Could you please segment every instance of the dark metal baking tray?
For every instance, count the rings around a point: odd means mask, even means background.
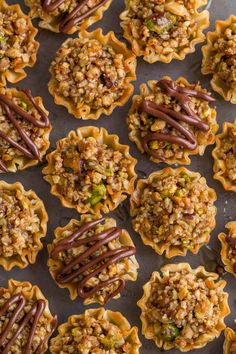
[[[159,270],[161,266],[167,263],[188,262],[194,267],[204,265],[210,271],[214,270],[218,261],[220,247],[217,235],[221,232],[228,221],[236,219],[236,197],[234,193],[224,191],[220,183],[213,180],[211,147],[207,148],[203,157],[193,157],[191,165],[187,168],[199,172],[206,177],[208,184],[216,190],[218,198],[216,205],[218,209],[217,218],[217,225],[212,234],[210,244],[202,248],[198,255],[193,255],[189,253],[187,257],[179,257],[169,260],[157,255],[150,247],[143,245],[139,236],[132,229],[128,213],[129,207],[128,200],[117,210],[110,214],[117,219],[119,225],[129,231],[137,247],[137,257],[140,265],[138,281],[128,283],[119,300],[111,300],[106,307],[113,310],[120,311],[127,317],[131,324],[139,326],[139,335],[142,343],[141,354],[153,354],[159,352],[153,342],[146,340],[141,334],[140,317],[140,311],[136,304],[143,294],[142,287],[149,279],[153,270]],[[87,125],[92,125],[106,128],[109,132],[117,134],[120,138],[121,143],[129,145],[131,154],[139,160],[136,170],[140,178],[164,167],[164,164],[155,164],[149,161],[146,156],[141,155],[134,144],[129,141],[126,119],[131,100],[123,107],[116,109],[110,117],[103,116],[97,121],[87,121],[77,120],[62,107],[55,105],[53,99],[48,91],[47,86],[50,76],[48,69],[55,53],[67,36],[39,29],[37,39],[40,43],[37,62],[34,68],[27,69],[28,77],[20,82],[16,87],[27,87],[31,89],[34,95],[42,95],[45,106],[50,112],[50,118],[53,126],[50,151],[54,149],[57,140],[67,135],[70,130]],[[18,280],[27,280],[39,286],[49,301],[51,311],[58,314],[59,323],[65,322],[69,315],[83,312],[86,308],[81,300],[71,301],[67,290],[58,288],[50,276],[47,265],[48,255],[46,245],[52,240],[54,228],[67,224],[70,219],[80,217],[75,211],[62,207],[58,199],[50,194],[48,184],[43,180],[41,171],[44,164],[40,165],[14,174],[3,174],[0,178],[8,182],[20,181],[28,189],[32,188],[44,201],[49,216],[49,220],[47,236],[44,240],[44,248],[38,255],[36,264],[29,266],[23,270],[15,268],[9,273],[0,268],[0,278],[1,286],[5,286],[9,278],[14,278]],[[184,61],[174,61],[169,64],[156,63],[151,65],[138,58],[137,77],[135,84],[135,93],[139,93],[139,85],[150,79],[160,79],[164,74],[176,78],[181,75],[186,77],[191,83],[200,80],[203,86],[210,89],[210,78],[202,75],[200,71],[201,61],[201,45],[198,45],[195,53],[188,55]],[[120,0],[114,0],[109,10],[105,13],[104,18],[89,29],[101,27],[105,33],[112,29],[122,41],[122,30],[119,24],[119,15],[124,8],[124,2]],[[225,19],[232,14],[236,14],[236,0],[213,0],[210,9],[211,28],[212,30],[216,19]],[[217,99],[216,104],[220,129],[224,121],[233,122],[236,115],[235,106],[225,102],[219,95],[213,94]],[[226,290],[230,293],[229,300],[231,313],[226,320],[227,325],[236,328],[234,321],[236,314],[235,292],[236,280],[229,274],[224,274],[223,277],[227,282]],[[197,352],[203,354],[221,354],[224,339],[223,335]],[[8,4],[19,3],[27,14],[28,9],[24,5],[22,0],[16,1],[8,0]],[[171,350],[171,354],[180,353],[176,350]]]

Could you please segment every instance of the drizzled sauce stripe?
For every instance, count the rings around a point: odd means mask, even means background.
[[[88,17],[107,2],[109,0],[103,0],[93,7],[89,9],[84,13],[80,15],[79,14],[80,10],[87,5],[87,4],[89,0],[82,0],[75,8],[74,10],[69,13],[68,14],[61,22],[59,26],[59,30],[64,33],[66,33],[72,28],[79,23],[79,22]],[[58,8],[59,8],[59,6],[63,4],[65,0],[58,0],[54,2],[51,1],[53,0],[43,0],[42,6],[44,11],[49,13],[52,12]]]
[[[50,126],[50,122],[48,117],[42,109],[38,105],[32,95],[30,90],[26,89],[22,90],[29,99],[33,105],[40,115],[41,120],[36,119],[36,118],[24,110],[5,95],[0,93],[0,104],[5,112],[7,117],[10,121],[19,134],[21,138],[24,142],[26,144],[27,148],[23,146],[19,143],[6,134],[4,131],[0,130],[0,137],[7,142],[12,146],[22,152],[24,156],[25,156],[31,159],[36,159],[40,161],[40,155],[37,146],[21,127],[19,123],[13,113],[13,112],[19,115],[23,119],[29,122],[34,126],[41,128],[46,128]],[[0,158],[0,169],[4,172],[9,172],[4,162]]]
[[[33,318],[33,322],[30,327],[30,331],[27,340],[24,350],[24,354],[30,354],[32,351],[32,344],[33,340],[40,317],[41,317],[46,306],[46,302],[43,300],[39,300],[35,302],[29,311],[18,323],[18,328],[15,332],[11,339],[5,345],[5,342],[12,328],[19,318],[21,313],[26,305],[26,300],[22,294],[15,294],[9,299],[5,303],[0,309],[0,317],[6,314],[11,306],[18,303],[9,320],[6,326],[0,336],[0,347],[4,347],[0,354],[7,354],[10,350],[19,336]],[[43,339],[34,353],[36,354],[40,354],[43,347],[45,343],[45,339]],[[57,319],[55,316],[52,325],[52,329],[50,335],[53,333],[57,325]]]
[[[78,283],[78,295],[84,299],[89,297],[96,293],[101,289],[113,283],[118,282],[119,284],[117,288],[109,295],[108,294],[104,301],[105,303],[121,291],[125,285],[125,281],[117,275],[105,281],[101,281],[91,289],[87,291],[86,286],[87,282],[92,278],[96,276],[109,266],[116,263],[120,260],[134,255],[136,251],[135,247],[127,247],[123,246],[117,249],[107,251],[93,259],[91,259],[92,255],[98,251],[103,246],[119,237],[122,231],[117,227],[112,227],[102,232],[89,237],[78,239],[81,236],[86,232],[94,228],[98,224],[104,221],[104,217],[101,219],[85,223],[82,227],[70,236],[64,239],[59,241],[52,253],[52,259],[58,259],[60,252],[64,252],[67,250],[84,245],[88,246],[88,249],[83,253],[78,256],[65,266],[62,269],[56,276],[56,280],[61,284],[70,283]],[[78,278],[81,274],[84,277],[79,282]],[[94,268],[88,275],[84,274],[88,271]],[[88,262],[80,266],[81,263],[88,260]]]
[[[211,102],[215,101],[211,96],[203,92],[186,88],[179,85],[175,82],[171,80],[166,80],[164,79],[159,81],[157,85],[170,97],[176,99],[185,113],[181,112],[177,112],[163,105],[159,105],[149,100],[143,100],[140,110],[147,113],[151,116],[158,118],[166,122],[182,134],[182,136],[178,136],[161,132],[150,132],[143,137],[142,144],[144,151],[155,158],[158,158],[164,160],[155,150],[149,147],[149,143],[154,140],[169,142],[178,145],[182,146],[190,150],[194,150],[197,146],[197,141],[195,135],[180,123],[181,121],[196,127],[202,131],[209,131],[209,125],[200,119],[196,113],[192,110],[190,97],[192,96]]]

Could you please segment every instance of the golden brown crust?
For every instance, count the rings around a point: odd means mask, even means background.
[[[213,172],[214,170],[214,179],[220,181],[223,186],[225,190],[230,191],[236,192],[236,183],[230,179],[228,175],[226,175],[226,172],[228,172],[228,167],[226,164],[226,158],[220,155],[222,146],[222,142],[228,135],[230,131],[235,130],[235,135],[236,133],[236,118],[233,124],[232,124],[228,122],[224,122],[222,126],[222,133],[217,135],[216,138],[216,146],[212,152],[212,155],[214,159]],[[236,157],[235,160],[236,162]]]
[[[5,162],[7,169],[11,172],[15,172],[18,170],[23,170],[29,167],[37,165],[39,162],[38,160],[34,160],[25,156],[26,155],[15,154],[13,159],[9,159]],[[15,88],[10,88],[6,89],[4,88],[0,88],[0,93],[8,96],[6,97],[12,98],[16,97],[20,99],[27,104],[29,110],[30,109],[34,108],[32,103],[28,97],[24,92],[19,90]],[[40,157],[43,158],[47,151],[50,145],[49,136],[52,129],[51,125],[48,127],[46,127],[40,130],[40,136],[42,140],[40,145],[38,149]],[[33,98],[37,105],[44,111],[47,116],[49,113],[45,108],[41,97],[38,96]],[[38,130],[34,131],[34,135],[38,136],[37,135],[37,131],[39,131],[39,128],[35,128]],[[2,172],[0,169],[0,173]]]
[[[61,346],[60,339],[62,339],[68,334],[66,333],[71,333],[71,329],[78,327],[78,324],[82,318],[91,318],[95,319],[99,321],[107,321],[112,324],[118,327],[121,331],[125,340],[125,344],[126,342],[129,346],[128,354],[138,354],[141,343],[138,337],[138,327],[131,327],[129,323],[125,317],[119,312],[115,312],[108,310],[103,309],[105,308],[98,308],[96,309],[90,309],[85,311],[84,314],[78,315],[73,315],[68,318],[68,322],[61,325],[58,328],[59,335],[51,340],[50,350],[52,354],[61,353]]]
[[[15,266],[21,268],[25,268],[29,263],[34,264],[38,253],[43,247],[41,240],[41,238],[46,236],[47,228],[48,216],[42,201],[36,194],[33,190],[26,191],[21,183],[17,182],[13,184],[9,184],[4,181],[0,181],[0,190],[4,190],[15,191],[23,195],[29,201],[33,200],[35,202],[24,206],[25,209],[31,208],[38,217],[40,221],[40,230],[33,235],[33,247],[29,247],[22,250],[21,254],[10,256],[12,257],[5,257],[2,255],[0,255],[0,264],[5,270],[9,271]]]
[[[8,80],[11,83],[15,83],[25,78],[27,74],[26,73],[24,69],[25,67],[30,66],[28,67],[33,67],[36,61],[36,57],[39,46],[39,42],[35,41],[35,37],[38,31],[32,24],[32,23],[29,17],[23,13],[19,5],[17,4],[13,5],[9,5],[3,0],[1,0],[0,5],[0,11],[5,12],[3,11],[9,10],[8,9],[17,13],[19,17],[25,19],[26,22],[28,26],[28,30],[27,32],[29,36],[28,41],[32,45],[33,49],[32,53],[30,54],[29,61],[27,64],[22,63],[17,63],[15,68],[14,69],[3,70],[5,71],[0,72],[0,86],[5,86]]]
[[[165,162],[169,164],[182,164],[189,165],[191,162],[189,155],[198,155],[202,156],[204,154],[206,146],[214,144],[215,140],[215,134],[218,129],[218,125],[216,121],[216,109],[208,107],[209,111],[207,119],[203,119],[210,125],[210,131],[208,132],[196,131],[196,138],[198,143],[197,147],[193,150],[188,149],[184,147],[184,152],[181,158],[175,156],[165,159]],[[133,121],[129,118],[138,111],[138,106],[139,108],[141,103],[147,96],[149,97],[153,95],[159,95],[156,93],[154,94],[157,82],[156,80],[150,80],[145,84],[140,84],[140,95],[133,96],[132,100],[132,104],[130,110],[128,114],[127,122],[130,129],[129,136],[130,140],[134,142],[142,153],[145,153],[143,147],[141,133],[140,129],[135,129]],[[190,84],[184,77],[180,77],[174,81],[178,84],[182,84],[186,87],[199,90],[202,87],[198,84]],[[163,162],[163,161],[152,156],[150,156],[150,160],[157,163]],[[167,76],[163,76],[162,80],[171,80],[171,78]]]
[[[220,233],[218,236],[219,241],[220,239],[221,245],[221,259],[225,266],[225,270],[230,273],[234,275],[235,278],[236,276],[236,257],[232,255],[229,258],[229,253],[231,249],[231,247],[229,243],[227,241],[227,235],[224,233]],[[225,227],[229,230],[228,232],[230,238],[232,235],[236,235],[236,221],[232,221],[232,222],[227,223]],[[235,258],[235,263],[234,261]]]
[[[134,89],[131,81],[136,80],[136,59],[134,55],[131,51],[127,49],[126,45],[118,40],[115,35],[114,32],[110,32],[105,35],[102,34],[102,30],[99,28],[92,32],[83,31],[78,35],[80,40],[86,39],[90,40],[95,39],[99,41],[103,46],[109,45],[118,53],[123,54],[124,58],[124,65],[126,72],[126,76],[124,80],[124,84],[125,88],[124,92],[121,97],[114,101],[112,105],[96,109],[90,108],[88,104],[81,103],[78,108],[77,108],[69,98],[65,98],[58,94],[56,89],[58,84],[54,73],[52,65],[50,71],[52,76],[48,84],[49,92],[54,98],[56,104],[65,106],[69,112],[76,118],[81,119],[91,119],[96,120],[103,114],[107,115],[111,115],[115,107],[122,106],[127,102],[129,98],[132,94]],[[69,39],[62,44],[65,48],[67,44],[71,39]]]
[[[198,173],[190,171],[183,167],[175,169],[168,167],[158,172],[154,172],[146,179],[138,180],[136,188],[130,200],[130,211],[132,218],[132,223],[135,227],[135,217],[140,207],[140,195],[143,191],[146,186],[152,185],[153,181],[157,181],[163,176],[179,176],[183,174],[188,176],[190,179],[194,178],[198,179],[201,178],[201,183],[206,185],[206,180]],[[139,229],[139,233],[141,237],[144,244],[151,246],[160,256],[164,253],[167,258],[171,258],[177,256],[186,256],[188,250],[190,250],[193,254],[197,254],[199,250],[203,245],[208,243],[210,239],[210,232],[201,235],[201,242],[197,243],[193,243],[190,248],[189,248],[183,244],[180,246],[176,246],[170,243],[170,238],[168,238],[167,242],[163,241],[158,243],[150,237],[150,232],[144,232]],[[213,215],[208,221],[208,225],[210,226],[211,230],[215,228],[216,223],[215,218],[216,211],[216,207],[212,205]],[[217,199],[214,189],[207,187],[208,195],[209,199],[212,203]]]
[[[211,81],[211,85],[214,91],[221,95],[226,101],[230,101],[231,103],[236,104],[236,90],[234,87],[227,85],[227,82],[220,77],[217,72],[213,71],[210,67],[213,55],[213,57],[217,55],[217,50],[214,49],[214,43],[223,36],[224,31],[232,25],[236,23],[236,16],[231,15],[226,21],[217,20],[215,24],[215,32],[207,32],[207,44],[202,47],[203,60],[202,63],[202,70],[201,70],[204,75],[212,74],[213,76]]]
[[[195,52],[195,48],[196,44],[203,42],[205,40],[205,36],[203,30],[209,27],[209,12],[205,10],[198,13],[198,9],[207,4],[207,0],[199,0],[195,1],[194,8],[194,14],[191,14],[192,19],[196,21],[197,25],[197,29],[194,38],[190,40],[189,45],[178,52],[177,51],[165,52],[161,54],[156,51],[152,41],[144,42],[140,40],[137,36],[138,31],[135,27],[134,22],[129,16],[129,6],[130,0],[125,0],[126,6],[126,10],[120,14],[121,26],[124,31],[124,38],[128,40],[131,43],[133,52],[138,56],[143,56],[144,60],[150,63],[154,63],[158,61],[166,63],[170,63],[173,59],[182,60],[186,57],[187,54]],[[171,9],[171,13],[183,16],[183,6],[178,6],[176,3],[172,2],[166,4],[166,10]],[[135,37],[134,37],[133,33],[135,33]],[[171,49],[171,43],[170,46]]]
[[[223,349],[225,351],[222,353],[227,354],[231,354],[236,353],[236,332],[232,330],[233,329],[227,327],[224,332],[225,338]]]
[[[60,31],[59,26],[61,21],[60,16],[56,17],[51,14],[44,11],[43,10],[41,4],[37,4],[38,0],[25,0],[25,3],[30,9],[29,15],[32,19],[36,18],[40,18],[39,26],[42,28],[47,29],[53,32],[59,33]],[[102,19],[104,13],[110,6],[113,0],[109,0],[90,16],[77,25],[72,27],[70,30],[68,30],[66,34],[70,35],[75,33],[76,32],[84,30],[91,26],[93,24],[97,22]]]
[[[224,319],[230,312],[227,300],[228,300],[228,294],[222,291],[226,284],[225,280],[222,280],[215,282],[218,278],[217,273],[208,273],[202,265],[195,269],[192,269],[188,263],[181,263],[177,264],[168,264],[159,269],[163,276],[158,272],[153,272],[150,281],[143,286],[144,295],[137,303],[141,310],[142,334],[148,339],[153,339],[157,347],[165,350],[169,350],[175,347],[179,349],[182,352],[186,352],[194,349],[198,349],[203,347],[212,340],[220,335],[221,331],[225,328]],[[220,312],[219,320],[215,328],[207,333],[202,333],[199,337],[194,339],[194,345],[186,344],[184,347],[175,345],[175,343],[166,341],[160,337],[160,323],[148,323],[146,316],[145,318],[146,305],[151,293],[151,286],[156,282],[165,281],[165,277],[170,273],[180,272],[184,270],[188,273],[191,273],[198,278],[203,279],[208,288],[213,290],[216,289],[221,289],[223,297],[220,307]]]
[[[93,220],[98,220],[100,216],[82,215],[80,220],[73,219],[64,227],[59,227],[54,230],[55,237],[52,243],[48,245],[48,249],[49,255],[48,264],[51,275],[54,280],[60,288],[67,288],[69,291],[71,300],[75,300],[78,296],[78,282],[72,282],[63,284],[56,281],[56,277],[63,268],[65,266],[61,260],[52,258],[52,253],[59,241],[72,234],[77,230],[84,224]],[[120,275],[121,279],[135,281],[137,278],[137,269],[139,266],[134,256],[130,256],[127,260],[125,268],[127,273]],[[126,230],[122,229],[122,233],[119,237],[120,247],[135,247],[131,238],[129,234]],[[99,294],[94,294],[94,295],[84,300],[84,304],[87,305],[94,303],[104,304],[104,302]],[[112,227],[116,227],[116,223],[115,219],[110,218],[106,218],[105,223],[105,230],[106,230]],[[120,297],[120,294],[114,297],[116,298]]]
[[[57,141],[57,150],[47,155],[48,166],[43,169],[43,173],[46,175],[44,179],[51,184],[51,193],[59,198],[63,206],[70,208],[74,208],[80,213],[87,213],[98,214],[101,212],[107,213],[115,209],[122,201],[126,199],[127,194],[132,194],[134,189],[134,183],[137,176],[134,169],[137,161],[129,153],[129,148],[127,145],[123,145],[119,143],[119,139],[117,135],[111,135],[103,128],[97,128],[92,126],[80,127],[76,131],[72,131],[68,134],[68,138],[78,142],[85,138],[89,137],[93,137],[97,142],[105,144],[116,151],[119,151],[128,162],[129,160],[129,164],[127,168],[128,180],[128,186],[127,190],[122,189],[112,195],[110,195],[105,199],[93,206],[87,203],[82,205],[68,201],[65,196],[62,195],[58,189],[58,186],[53,181],[54,166],[55,162],[55,157],[56,153],[60,150],[63,143],[67,138]]]

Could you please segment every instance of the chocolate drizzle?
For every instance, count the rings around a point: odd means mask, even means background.
[[[45,113],[38,105],[32,95],[30,90],[22,90],[29,99],[42,118],[42,120],[38,120],[33,116],[24,110],[4,94],[0,94],[0,103],[10,121],[19,134],[21,138],[24,142],[26,144],[27,148],[23,146],[19,143],[7,135],[4,131],[0,130],[0,137],[9,143],[9,144],[23,153],[23,155],[31,159],[36,159],[40,161],[40,155],[37,147],[35,144],[21,127],[14,115],[13,112],[17,114],[23,119],[29,122],[34,126],[41,128],[46,128],[50,126],[49,118]],[[0,168],[4,173],[9,171],[4,163],[0,158]]]
[[[190,97],[196,97],[211,102],[215,101],[211,96],[203,92],[183,87],[171,80],[162,79],[158,82],[158,86],[170,97],[176,99],[180,106],[184,112],[177,112],[163,105],[159,105],[149,100],[143,100],[141,107],[141,111],[149,114],[150,116],[158,118],[166,122],[182,134],[182,136],[178,136],[173,134],[168,134],[168,130],[167,131],[153,132],[155,133],[150,132],[142,139],[142,143],[144,151],[155,158],[165,160],[154,150],[149,147],[149,143],[154,140],[163,141],[182,146],[190,150],[194,150],[197,146],[197,140],[193,133],[181,124],[180,122],[184,122],[196,127],[202,131],[209,131],[209,125],[201,120],[196,113],[192,110]]]
[[[59,29],[61,32],[66,33],[72,28],[79,23],[79,22],[88,17],[108,1],[109,0],[101,0],[98,4],[91,8],[83,14],[79,15],[79,13],[84,6],[86,6],[89,0],[83,0],[75,7],[76,8],[72,11],[60,22]],[[65,0],[57,0],[53,2],[51,1],[53,0],[42,0],[43,4],[43,10],[48,13],[52,12],[57,9],[61,5],[62,5]]]
[[[105,298],[104,303],[122,291],[125,285],[125,281],[116,275],[105,281],[101,281],[90,290],[86,290],[86,283],[92,278],[100,274],[104,269],[120,260],[135,254],[136,250],[134,247],[127,247],[123,246],[117,249],[107,251],[94,258],[91,257],[102,247],[106,245],[113,240],[120,236],[122,230],[117,227],[112,227],[102,232],[86,238],[79,238],[86,232],[94,228],[98,224],[104,221],[104,217],[100,219],[86,223],[70,236],[64,239],[59,241],[52,253],[52,259],[58,259],[60,253],[70,249],[84,245],[88,247],[86,251],[78,256],[68,264],[64,266],[62,270],[57,274],[56,278],[57,282],[61,284],[78,282],[78,295],[85,299],[90,297],[100,290],[113,283],[118,282],[119,284],[115,290]],[[82,280],[78,280],[78,276],[82,276]],[[83,274],[91,271],[89,274]],[[80,263],[85,262],[85,265]]]
[[[32,353],[39,354],[41,353],[46,341],[48,336],[41,341],[36,350],[32,352],[32,344],[38,322],[46,306],[46,302],[43,300],[39,300],[35,302],[31,308],[23,318],[21,318],[21,313],[26,305],[27,306],[26,300],[23,295],[19,293],[14,295],[9,299],[5,303],[0,309],[0,317],[6,314],[10,307],[15,304],[19,304],[15,308],[7,324],[0,335],[0,342],[1,354],[5,354],[9,353],[10,349],[14,344],[18,337],[28,324],[30,325],[29,333],[26,344],[24,350],[24,354],[28,354]],[[18,327],[11,339],[7,343],[7,339],[13,327],[17,322]],[[57,324],[57,319],[55,316],[52,325],[52,329],[50,335],[55,331]],[[19,322],[16,321],[20,318]]]

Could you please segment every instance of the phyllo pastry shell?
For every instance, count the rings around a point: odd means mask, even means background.
[[[21,353],[28,354],[33,353],[42,354],[47,351],[49,338],[55,330],[57,325],[57,316],[53,317],[49,309],[47,300],[37,286],[33,286],[30,282],[20,282],[11,279],[8,283],[8,288],[0,287],[0,346],[1,354],[14,353]]]
[[[101,218],[87,215],[83,215],[80,221],[72,220],[64,227],[58,227],[55,231],[55,238],[52,244],[48,245],[49,257],[48,264],[50,273],[60,288],[68,288],[72,301],[79,296],[84,300],[84,304],[98,303],[102,305],[106,303],[113,298],[118,298],[125,285],[126,280],[136,281],[137,277],[138,264],[134,256],[136,249],[128,232],[116,226],[116,221],[111,218]]]
[[[50,30],[54,32],[61,32],[67,34],[72,34],[80,30],[80,31],[90,26],[94,23],[98,21],[103,17],[103,13],[108,9],[112,1],[113,0],[58,0],[54,1],[48,0],[25,0],[26,5],[30,8],[29,14],[31,18],[40,18],[39,26],[46,29]]]
[[[226,224],[226,228],[228,229],[228,233],[227,235],[224,233],[220,233],[218,237],[221,243],[221,258],[223,263],[224,263],[226,271],[227,271],[232,274],[236,277],[236,221],[232,221]]]
[[[227,354],[236,354],[236,332],[234,331],[230,328],[226,328],[224,332],[225,338],[223,349],[225,351],[222,353]]]
[[[206,179],[198,173],[192,172],[182,167],[177,169],[166,168],[160,171],[152,173],[148,178],[139,180],[130,201],[132,222],[134,230],[139,233],[144,244],[151,246],[160,256],[164,253],[167,258],[178,256],[185,256],[188,250],[196,255],[201,247],[209,242],[211,232],[214,228],[216,223],[215,219],[216,211],[214,204],[216,197],[216,192],[207,186]]]
[[[10,270],[15,266],[22,268],[24,268],[30,263],[32,264],[36,262],[36,257],[38,253],[43,247],[40,239],[46,235],[48,216],[43,203],[35,193],[33,190],[25,191],[21,183],[8,184],[4,181],[0,181],[0,198],[1,204],[0,217],[1,221],[0,230],[0,265],[4,267],[5,270]]]
[[[88,32],[84,31],[80,33],[78,38],[71,38],[66,40],[57,52],[50,68],[51,78],[48,85],[49,91],[54,98],[56,104],[65,106],[69,112],[77,118],[86,119],[98,119],[101,114],[110,115],[115,107],[124,105],[126,103],[133,92],[133,86],[130,82],[136,80],[136,59],[133,53],[127,49],[126,45],[118,40],[113,32],[103,35],[100,28],[92,32]]]
[[[49,138],[51,127],[48,116],[48,112],[43,105],[41,97],[33,97],[29,89],[20,90],[13,88],[5,89],[1,88],[0,91],[0,172],[15,172],[37,164],[42,159],[50,145]]]
[[[236,68],[236,60],[235,56],[236,48],[236,16],[230,16],[226,21],[216,21],[216,27],[214,32],[207,32],[207,44],[202,47],[203,58],[202,65],[202,73],[206,75],[208,74],[212,75],[211,85],[214,91],[220,94],[226,101],[230,101],[231,103],[236,104],[236,78],[235,74]]]
[[[36,55],[40,44],[34,39],[37,33],[37,29],[33,27],[32,23],[29,17],[24,14],[18,4],[12,5],[9,6],[4,0],[1,0],[0,5],[0,41],[1,45],[0,52],[0,86],[5,86],[8,82],[15,83],[26,77],[26,73],[23,69],[28,66],[32,67],[36,61]]]
[[[91,353],[99,352],[104,353],[117,353],[138,354],[141,344],[138,337],[138,331],[137,327],[131,327],[129,323],[123,315],[119,312],[115,312],[101,308],[96,309],[90,309],[85,311],[84,314],[70,316],[67,323],[62,324],[58,328],[59,334],[51,340],[50,347],[50,352],[53,354],[87,352],[88,348]]]
[[[143,56],[144,60],[150,63],[158,61],[169,63],[174,59],[183,60],[186,55],[195,51],[195,45],[204,41],[205,37],[202,31],[209,26],[209,14],[206,10],[199,12],[198,9],[207,4],[207,0],[197,0],[193,1],[185,0],[131,0],[125,0],[126,10],[120,15],[121,25],[124,31],[124,37],[131,43],[134,53],[138,56]]]
[[[214,164],[213,168],[214,172],[214,179],[219,180],[222,184],[225,190],[236,192],[236,118],[234,123],[224,122],[222,128],[222,133],[216,136],[216,146],[212,153],[214,160]]]
[[[63,206],[70,208],[76,208],[79,213],[90,213],[95,214],[101,211],[105,213],[115,209],[127,196],[133,192],[136,175],[134,168],[137,161],[130,155],[128,146],[119,144],[119,139],[117,135],[109,135],[107,131],[103,128],[98,128],[90,126],[80,128],[75,131],[71,131],[67,137],[57,142],[57,149],[51,153],[47,155],[48,165],[43,170],[45,180],[51,184],[51,193],[59,198]]]
[[[143,288],[144,294],[138,305],[141,309],[142,332],[145,337],[154,341],[157,347],[165,350],[169,350],[175,348],[183,352],[201,348],[219,336],[222,330],[225,328],[224,319],[230,312],[228,304],[228,294],[223,291],[226,284],[224,280],[217,281],[218,277],[217,273],[209,273],[201,266],[195,269],[191,269],[190,265],[186,263],[181,263],[177,264],[169,264],[161,268],[160,272],[153,272],[151,279]]]
[[[127,122],[129,130],[129,136],[130,140],[135,142],[139,150],[143,153],[147,154],[154,163],[165,162],[169,164],[190,164],[190,160],[189,155],[203,155],[206,147],[215,142],[215,134],[218,128],[216,120],[216,110],[209,105],[215,100],[207,91],[201,87],[200,83],[190,84],[185,78],[181,77],[174,81],[169,77],[165,76],[159,81],[151,80],[140,86],[140,94],[133,97],[132,105],[128,114]]]

